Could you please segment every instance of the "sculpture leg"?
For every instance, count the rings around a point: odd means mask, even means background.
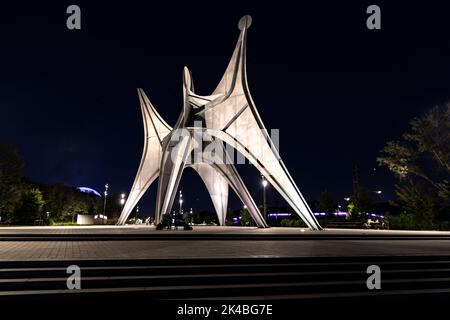
[[[224,164],[216,166],[222,171],[226,173],[226,177],[228,182],[240,199],[246,206],[250,214],[258,227],[264,228],[268,226],[266,222],[262,216],[257,206],[236,169],[233,164]]]
[[[186,161],[192,149],[190,135],[180,137],[178,142],[174,144],[173,141],[168,141],[164,149],[158,187],[157,202],[157,207],[155,217],[156,223],[159,223],[161,218],[162,214],[169,212],[171,210],[176,193]]]
[[[225,225],[227,209],[228,197],[228,183],[226,178],[218,171],[214,167],[209,164],[205,163],[197,163],[191,166],[200,176],[205,184],[209,193],[218,217],[219,225],[223,226]]]

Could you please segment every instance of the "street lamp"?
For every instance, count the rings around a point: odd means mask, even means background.
[[[103,215],[105,215],[106,207],[106,199],[108,194],[108,190],[109,186],[107,182],[105,185],[104,194],[104,202]]]
[[[266,188],[268,184],[268,183],[264,176],[262,176],[263,195],[263,212],[264,220],[267,220],[266,203]]]
[[[126,198],[126,194],[124,193],[121,194],[120,204],[123,206],[124,205],[126,201],[125,196]]]
[[[179,193],[179,212],[181,216],[182,213],[182,205],[183,201],[182,196],[182,190],[180,190]]]

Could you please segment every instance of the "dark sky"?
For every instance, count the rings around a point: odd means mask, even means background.
[[[394,180],[386,170],[376,166],[376,157],[386,141],[398,138],[408,127],[409,120],[435,105],[450,100],[450,10],[443,6],[425,1],[411,1],[396,5],[379,3],[382,14],[382,29],[373,31],[366,29],[366,7],[374,2],[340,4],[288,5],[279,1],[262,4],[211,2],[183,7],[167,2],[163,5],[153,1],[134,3],[130,1],[40,3],[21,2],[15,6],[2,4],[0,12],[0,140],[15,144],[26,162],[26,175],[33,181],[46,184],[61,182],[76,186],[90,186],[101,191],[105,182],[109,182],[112,192],[128,192],[139,164],[143,142],[143,128],[136,88],[142,86],[159,113],[173,126],[182,107],[182,67],[186,64],[193,72],[197,93],[207,95],[214,89],[227,65],[239,34],[236,24],[242,15],[249,14],[254,18],[248,37],[247,58],[248,80],[254,100],[266,127],[280,129],[280,151],[285,163],[307,200],[315,200],[324,189],[333,192],[339,200],[350,194],[352,166],[360,166],[362,184],[371,189],[384,189],[383,200],[392,198]],[[181,182],[187,206],[197,210],[212,207],[206,191],[195,174],[187,170]],[[256,170],[248,166],[238,168],[258,203],[261,198],[260,178]],[[66,27],[66,7],[71,4],[79,4],[82,11],[82,30],[70,32]],[[147,212],[153,212],[156,183],[140,205]],[[284,202],[271,193],[268,200],[274,204]],[[240,206],[233,194],[230,207]]]

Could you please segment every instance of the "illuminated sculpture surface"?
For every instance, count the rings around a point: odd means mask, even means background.
[[[173,128],[168,125],[156,111],[142,89],[138,89],[144,124],[145,138],[144,148],[139,168],[133,185],[118,222],[124,224],[133,209],[153,181],[159,178],[155,219],[160,222],[162,215],[171,210],[182,173],[185,167],[191,167],[198,173],[205,184],[210,195],[217,214],[220,225],[225,225],[229,186],[233,189],[246,207],[257,225],[266,228],[267,224],[229,157],[224,146],[230,146],[238,151],[254,165],[267,180],[286,200],[311,230],[321,228],[283,163],[259,116],[249,91],[246,72],[246,45],[247,31],[252,21],[250,16],[245,16],[239,20],[240,36],[228,66],[220,82],[212,94],[208,96],[195,95],[190,71],[185,66],[183,74],[183,90],[184,104],[180,117]],[[202,136],[202,144],[199,148],[197,136]],[[201,157],[194,154],[200,148]]]

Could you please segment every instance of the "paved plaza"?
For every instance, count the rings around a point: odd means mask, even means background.
[[[243,257],[289,257],[332,256],[399,255],[450,255],[450,232],[381,231],[369,230],[335,230],[311,231],[293,228],[272,228],[268,229],[200,226],[191,231],[155,231],[153,227],[143,226],[126,226],[122,227],[108,226],[93,226],[91,227],[42,227],[0,228],[0,261],[43,260],[111,259],[143,259],[220,257],[224,258]],[[228,239],[209,240],[166,240],[173,235],[204,235],[301,235],[293,240],[250,239],[246,240],[241,238],[236,241],[232,236]],[[163,236],[159,239],[144,240],[123,240],[117,239],[113,241],[95,239],[61,240],[57,235],[116,235],[125,237],[131,235],[148,235]],[[19,235],[49,236],[45,241],[31,239],[19,240],[8,240],[10,236],[21,236]],[[398,239],[387,238],[365,239],[365,236],[400,236]],[[333,236],[355,236],[355,238],[334,239]],[[314,239],[318,235],[329,235],[331,238]],[[402,239],[401,236],[411,236],[413,239]],[[436,240],[426,236],[437,236]],[[56,236],[54,241],[51,236]]]
[[[32,226],[28,227],[0,227],[0,236],[10,234],[18,235],[23,234],[90,234],[94,235],[109,234],[125,235],[136,234],[167,235],[168,233],[201,234],[231,234],[242,235],[246,234],[251,235],[345,235],[384,235],[388,236],[393,235],[401,235],[422,236],[435,235],[450,236],[450,231],[415,231],[393,230],[350,229],[325,229],[321,231],[317,231],[301,228],[293,228],[275,227],[267,228],[245,227],[213,226],[199,225],[194,227],[192,231],[173,230],[169,231],[165,230],[157,232],[154,226],[140,225],[110,226],[92,225],[94,226],[50,226],[36,227]]]

